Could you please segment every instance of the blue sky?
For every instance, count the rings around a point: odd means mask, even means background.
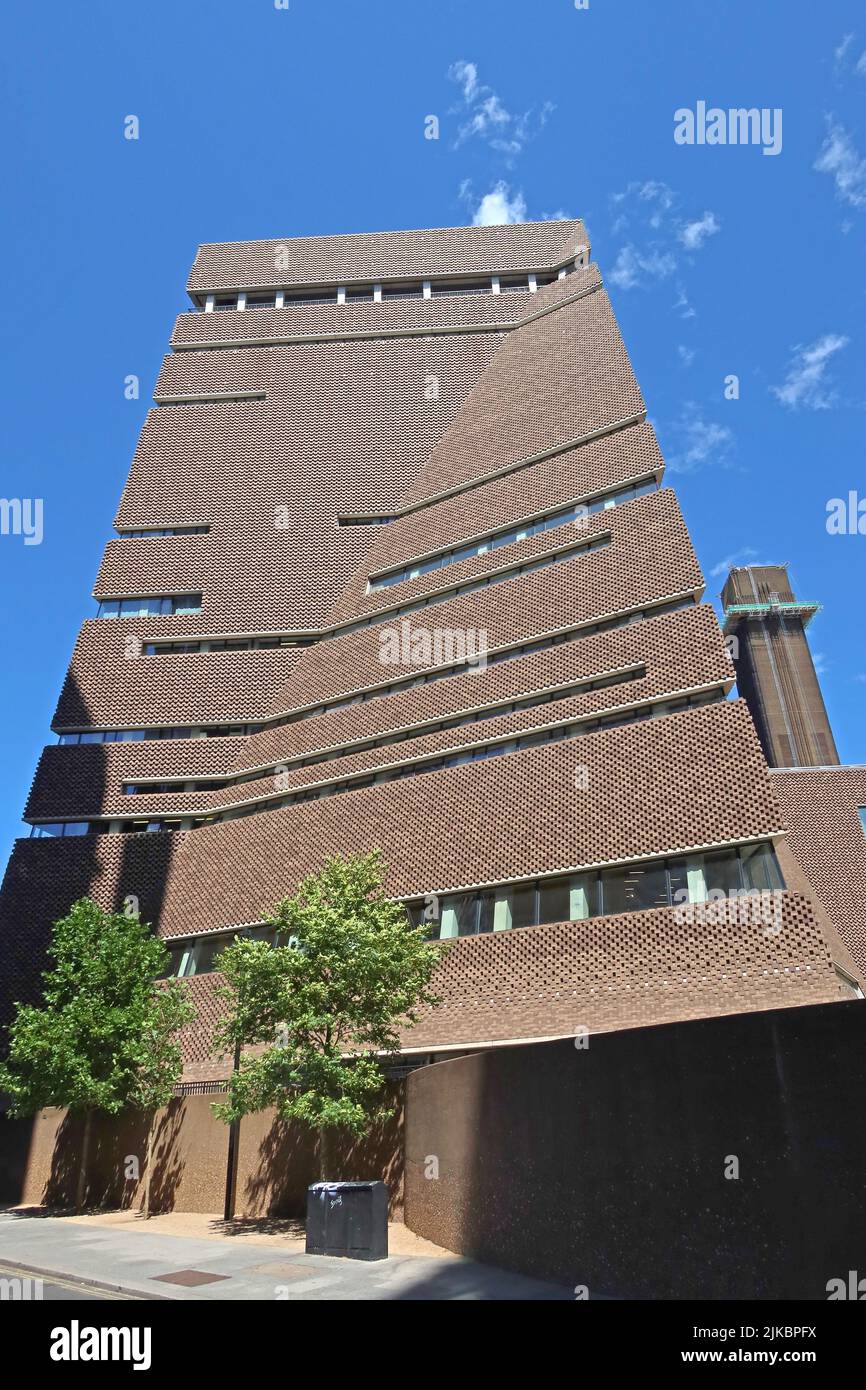
[[[866,536],[827,534],[827,502],[855,490],[865,499],[864,268],[866,264],[866,11],[854,2],[795,9],[782,1],[594,0],[578,11],[573,0],[439,0],[431,5],[395,0],[290,0],[286,11],[269,0],[89,0],[87,6],[6,0],[0,48],[6,214],[2,228],[7,359],[3,376],[2,495],[44,499],[43,543],[0,535],[3,645],[1,857],[14,834],[80,622],[93,614],[92,584],[198,242],[567,215],[584,217],[708,581],[708,594],[717,595],[727,563],[789,561],[799,596],[824,604],[811,634],[842,761],[866,761],[861,712],[866,683],[863,581]],[[674,141],[674,112],[707,106],[782,109],[782,149],[774,156],[755,145],[681,145]],[[124,399],[124,377],[141,377],[141,400]],[[127,115],[139,116],[140,140],[122,137]],[[439,117],[439,140],[423,138],[428,115]],[[739,377],[739,399],[725,400],[725,377]]]

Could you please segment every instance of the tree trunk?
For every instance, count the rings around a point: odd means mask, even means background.
[[[89,1157],[91,1135],[92,1115],[92,1110],[88,1107],[85,1111],[84,1129],[76,1195],[76,1210],[80,1212],[83,1208],[86,1188],[87,1169]]]
[[[151,1179],[153,1151],[153,1133],[156,1111],[151,1112],[147,1136],[146,1161],[143,1214],[145,1220],[150,1218]]]
[[[317,1146],[319,1167],[319,1181],[324,1182],[329,1180],[330,1154],[329,1133],[327,1125],[318,1129],[318,1142]]]

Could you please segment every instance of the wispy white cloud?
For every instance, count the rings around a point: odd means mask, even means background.
[[[450,67],[448,77],[460,87],[462,103],[460,110],[462,118],[458,128],[455,144],[459,146],[471,138],[481,138],[493,149],[511,159],[520,154],[528,141],[543,128],[555,108],[551,102],[546,101],[538,108],[532,107],[518,114],[509,111],[497,93],[489,86],[480,81],[477,63],[461,58]]]
[[[859,153],[849,133],[833,117],[827,117],[828,130],[821,150],[813,166],[816,171],[833,176],[838,198],[857,208],[866,207],[866,160]]]
[[[812,652],[812,659],[817,677],[821,677],[827,674],[829,664],[826,654],[821,652]]]
[[[694,349],[679,343],[677,350],[679,358],[682,365],[686,367],[690,366],[694,360],[696,354]]]
[[[834,52],[834,58],[837,64],[843,63],[848,52],[856,36],[852,33],[845,34]]]
[[[853,32],[844,35],[838,46],[834,49],[834,75],[837,79],[846,75],[850,72],[862,77],[866,75],[866,51],[861,52],[859,57],[849,66],[849,55],[853,57],[852,51],[856,36]]]
[[[679,418],[664,431],[672,441],[672,448],[666,454],[668,469],[674,473],[691,473],[708,466],[729,467],[735,446],[735,439],[732,431],[728,426],[706,419],[696,402],[687,402],[683,407]]]
[[[785,379],[781,386],[771,386],[770,390],[784,405],[792,409],[803,407],[814,410],[831,408],[838,398],[838,394],[828,379],[828,367],[834,355],[847,346],[849,339],[841,334],[826,334],[806,346],[798,345],[794,350]]]
[[[464,100],[468,105],[474,100],[478,87],[478,73],[476,64],[465,60],[459,60],[450,66],[449,77],[461,86]]]
[[[484,226],[520,223],[526,221],[527,207],[523,194],[517,189],[513,194],[505,182],[499,181],[494,188],[483,196],[473,212],[473,225]]]
[[[622,191],[614,194],[611,199],[612,234],[623,239],[613,265],[606,278],[619,289],[647,288],[670,277],[679,269],[681,253],[694,254],[701,250],[708,238],[721,230],[720,218],[709,209],[700,217],[684,217],[679,210],[680,196],[666,183],[656,180],[633,181]],[[682,285],[677,284],[678,297],[674,307],[686,318],[695,314]]]
[[[725,556],[716,563],[710,571],[710,576],[715,579],[726,575],[731,568],[748,564],[754,561],[759,552],[749,547],[744,547],[737,551]]]
[[[642,251],[630,243],[620,248],[615,264],[605,277],[609,282],[624,290],[640,287],[646,287],[660,279],[664,279],[673,274],[676,268],[676,260],[673,255],[654,246],[649,246]]]
[[[681,282],[677,287],[677,292],[678,296],[674,304],[674,308],[678,311],[681,318],[686,319],[690,319],[696,317],[696,311],[690,302],[686,293],[684,285]]]
[[[687,251],[696,251],[700,249],[708,237],[719,232],[720,224],[714,213],[706,211],[701,218],[687,223],[679,229],[678,238]]]

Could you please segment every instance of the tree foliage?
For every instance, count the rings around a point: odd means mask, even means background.
[[[55,924],[48,953],[54,963],[44,974],[43,1004],[39,1007],[17,1004],[6,1065],[0,1065],[0,1087],[11,1096],[10,1115],[30,1115],[48,1105],[116,1113],[129,1106],[150,1110],[167,1103],[183,1066],[176,1032],[192,1017],[193,1010],[180,981],[156,982],[170,959],[164,946],[138,918],[104,912],[92,901],[83,897]]]
[[[231,1079],[228,1102],[213,1107],[222,1120],[233,1121],[247,1113],[274,1106],[282,1118],[297,1120],[321,1132],[339,1127],[361,1137],[388,1110],[381,1102],[384,1059],[399,1050],[398,1028],[412,1025],[421,1006],[438,1003],[429,983],[442,952],[424,939],[424,930],[411,927],[404,906],[386,899],[383,888],[384,865],[378,852],[331,859],[276,908],[268,922],[276,929],[278,945],[239,939],[222,953],[218,963],[228,982],[222,993],[231,1006],[219,1034],[220,1046],[257,1049],[243,1056]]]

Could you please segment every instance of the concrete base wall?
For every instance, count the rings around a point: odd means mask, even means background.
[[[866,1272],[866,1206],[862,1200],[866,1160],[866,1001],[856,1001],[703,1020],[591,1036],[586,1051],[567,1041],[492,1050],[417,1070],[407,1081],[405,1224],[423,1237],[484,1262],[614,1297],[657,1299],[826,1299],[828,1280]]]
[[[151,1210],[223,1213],[230,1130],[210,1112],[215,1096],[191,1096],[175,1099],[155,1116]],[[319,1178],[315,1136],[302,1128],[278,1120],[272,1110],[244,1118],[239,1133],[235,1211],[238,1217],[304,1216],[307,1185]],[[64,1110],[52,1109],[41,1112],[32,1121],[0,1119],[0,1203],[67,1207],[74,1204],[84,1121]],[[116,1117],[100,1115],[94,1118],[86,1191],[86,1205],[134,1209],[143,1203],[147,1147],[147,1117],[132,1113]],[[383,1178],[389,1185],[392,1216],[402,1209],[403,1149],[403,1087],[397,1084],[390,1093],[396,1107],[395,1115],[363,1142],[331,1140],[331,1176],[346,1179]],[[135,1169],[129,1159],[137,1160],[138,1179],[126,1175]]]

